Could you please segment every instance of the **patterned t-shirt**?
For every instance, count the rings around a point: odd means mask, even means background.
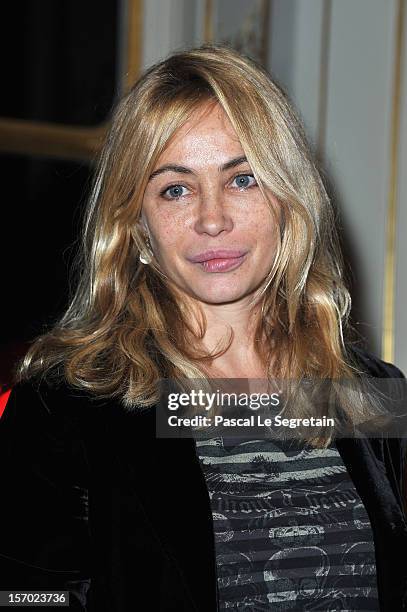
[[[196,449],[208,488],[213,514],[220,609],[244,611],[312,611],[379,610],[373,535],[367,513],[339,453],[333,444],[326,449],[317,449],[291,441],[232,439],[216,437],[207,440],[196,439]]]

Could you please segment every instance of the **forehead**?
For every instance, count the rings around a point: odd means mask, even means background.
[[[185,124],[177,130],[157,161],[157,166],[175,157],[178,161],[185,158],[192,159],[204,156],[209,159],[228,157],[235,154],[243,154],[243,150],[238,137],[229,119],[220,104],[211,101],[203,104],[195,110]]]

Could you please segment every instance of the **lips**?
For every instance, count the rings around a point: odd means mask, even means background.
[[[205,272],[214,273],[226,272],[227,271],[234,270],[240,266],[243,262],[245,258],[245,254],[243,256],[235,258],[212,259],[201,262],[195,265],[200,266]]]
[[[241,250],[235,250],[220,249],[216,250],[210,250],[200,253],[188,258],[192,263],[201,263],[213,260],[238,259],[245,255],[247,251]]]
[[[212,250],[203,252],[189,258],[190,261],[201,268],[204,272],[213,273],[219,273],[237,269],[243,262],[248,251],[219,249],[217,250]]]

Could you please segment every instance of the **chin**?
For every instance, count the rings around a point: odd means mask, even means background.
[[[214,304],[231,303],[243,298],[249,293],[243,290],[239,291],[236,287],[225,289],[213,288],[213,290],[208,290],[208,286],[200,291],[194,291],[193,294],[196,299],[203,302],[210,304]]]
[[[181,278],[173,279],[172,283],[181,294],[185,294],[197,301],[209,304],[216,304],[231,303],[243,299],[253,293],[259,283],[248,283],[247,279],[233,278],[226,279],[226,278],[221,279],[219,275],[214,274],[209,276],[205,280],[199,279],[189,279]]]

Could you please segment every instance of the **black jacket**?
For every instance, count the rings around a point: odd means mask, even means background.
[[[217,612],[217,588],[214,537],[210,503],[205,481],[196,455],[193,439],[156,439],[154,411],[128,412],[116,401],[96,401],[67,387],[54,388],[25,383],[15,386],[0,422],[0,590],[69,590],[70,609],[91,612],[125,612],[159,610],[163,612]],[[337,446],[368,512],[374,533],[379,594],[381,610],[391,612],[407,610],[407,524],[403,509],[401,484],[405,463],[406,439],[338,439]],[[357,353],[369,376],[402,377],[400,370],[357,348]]]

